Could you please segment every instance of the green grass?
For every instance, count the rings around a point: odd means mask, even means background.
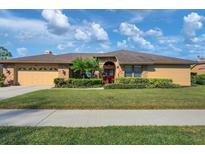
[[[4,100],[0,101],[0,108],[5,108],[9,109],[20,108],[45,109],[205,109],[205,86],[198,86],[196,87],[177,88],[171,89],[130,89],[108,90],[87,90],[65,89],[57,89],[43,90],[30,93]]]
[[[120,145],[124,144],[128,145],[133,144],[155,144],[153,145],[160,144],[166,145],[175,144],[185,145],[198,144],[205,144],[205,126],[182,127],[172,126],[139,126],[137,127],[113,126],[111,127],[107,127],[85,128],[75,128],[53,127],[0,127],[0,144],[59,144],[70,144],[74,145],[81,144],[91,145],[98,144],[115,144]]]

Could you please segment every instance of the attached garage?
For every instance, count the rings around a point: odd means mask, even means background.
[[[58,77],[59,75],[58,68],[57,66],[47,65],[32,65],[26,64],[28,65],[17,65],[17,83],[20,85],[26,86],[33,85],[45,86],[50,85],[54,85],[54,79]]]
[[[54,85],[53,80],[54,82],[54,79],[58,77],[58,72],[56,71],[51,72],[49,71],[18,71],[18,83],[21,85],[27,86],[30,85],[42,85],[40,86]]]

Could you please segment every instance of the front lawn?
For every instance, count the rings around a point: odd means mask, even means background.
[[[4,100],[0,101],[0,108],[5,108],[9,109],[20,108],[45,109],[205,109],[205,86],[198,86],[196,87],[179,88],[169,89],[130,89],[108,90],[90,90],[64,89],[57,89],[43,90],[30,93]]]
[[[53,144],[62,144],[60,145],[67,144],[75,144],[73,145],[82,144],[90,145],[99,144],[115,144],[120,145],[124,144],[128,145],[135,144],[155,144],[153,145],[160,144],[164,145],[171,144],[187,145],[196,144],[205,144],[205,126],[182,127],[178,126],[135,126],[131,127],[121,126],[114,126],[110,127],[85,128],[75,128],[53,127],[0,127],[0,144]]]

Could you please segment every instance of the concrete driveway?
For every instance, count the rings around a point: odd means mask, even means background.
[[[20,110],[22,109],[12,110],[4,110],[0,109],[0,126],[53,126],[76,127],[88,127],[111,126],[130,126],[151,125],[155,125],[159,126],[168,125],[176,125],[180,126],[193,125],[205,125],[205,110],[34,110],[28,109]]]
[[[20,95],[31,92],[44,89],[49,89],[52,87],[50,86],[12,86],[8,87],[1,87],[0,90],[0,100],[6,99],[9,98]]]

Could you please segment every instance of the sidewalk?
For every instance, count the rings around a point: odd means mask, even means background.
[[[123,126],[146,125],[180,125],[178,126],[187,125],[205,125],[205,110],[30,110],[24,109],[26,110],[6,110],[2,109],[0,112],[0,125],[3,126],[52,126],[78,127],[88,127],[109,126],[118,125]]]

